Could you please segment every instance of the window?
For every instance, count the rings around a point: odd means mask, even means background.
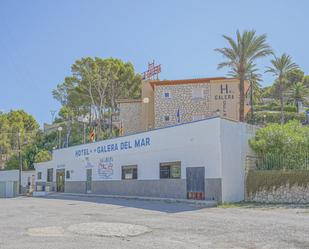
[[[171,92],[169,91],[164,91],[163,96],[165,98],[171,98]]]
[[[137,179],[137,165],[132,165],[128,166],[122,166],[122,179],[127,180]]]
[[[37,179],[40,180],[42,179],[42,172],[38,172],[37,175]]]
[[[203,88],[193,88],[192,91],[192,99],[204,98],[204,92]]]
[[[169,120],[170,122],[170,117],[167,115],[164,116],[164,121],[168,122]]]
[[[47,169],[47,182],[53,182],[53,168],[49,168],[51,169]]]
[[[68,169],[66,172],[66,179],[70,179],[70,171]]]
[[[181,177],[181,162],[168,162],[164,163],[160,163],[160,179],[169,179],[167,178],[180,179]]]

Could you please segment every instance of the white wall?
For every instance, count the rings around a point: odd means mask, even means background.
[[[155,130],[143,133],[82,145],[72,147],[54,151],[52,161],[46,163],[36,164],[36,170],[42,172],[42,181],[46,181],[47,168],[54,167],[54,175],[57,169],[64,168],[71,172],[71,178],[65,181],[85,181],[86,177],[86,167],[93,167],[93,180],[121,180],[121,166],[126,165],[138,164],[138,179],[159,179],[159,166],[160,162],[164,162],[181,161],[182,167],[182,178],[186,178],[186,167],[201,166],[206,166],[205,171],[206,178],[221,178],[221,150],[219,137],[220,127],[220,118],[212,118],[214,119],[205,120],[162,129]],[[99,174],[98,171],[100,160],[110,157],[113,159],[113,174],[109,177],[105,177]],[[134,146],[134,141],[143,138],[150,138],[150,145],[138,148],[120,149],[121,143],[128,142]],[[107,146],[109,144],[118,144],[118,151],[102,153],[98,153],[98,147]],[[88,151],[91,155],[84,155],[76,156],[76,154],[84,149]]]
[[[6,170],[4,171],[0,171],[0,181],[18,181],[19,175],[19,171],[17,170]]]
[[[7,170],[3,171],[0,171],[0,181],[19,181],[19,171],[17,170]],[[35,171],[22,171],[21,184],[24,188],[25,187],[28,185],[28,177],[32,177],[32,175],[35,175]]]
[[[30,184],[31,182],[31,178],[36,176],[34,175],[36,174],[35,171],[22,171],[21,183],[24,187],[28,186],[28,179],[30,176]]]
[[[38,182],[46,182],[47,178],[47,169],[52,168],[56,168],[55,167],[55,163],[53,160],[51,161],[40,163],[35,163],[34,166],[36,170],[35,171],[35,181]],[[56,179],[56,174],[55,169],[54,169],[53,176],[53,181],[57,180]],[[40,179],[37,178],[38,174],[38,172],[42,172],[42,178]]]
[[[221,119],[221,134],[222,156],[222,202],[231,202],[240,201],[244,200],[245,168],[245,160],[246,156],[249,152],[250,148],[249,149],[248,139],[254,135],[256,129],[250,129],[250,125],[238,122]]]
[[[46,182],[47,172],[47,168],[54,168],[54,174],[53,178],[56,182],[56,169],[63,169],[70,171],[70,179],[65,179],[65,181],[86,181],[86,168],[92,168],[92,181],[105,180],[121,180],[121,166],[128,165],[138,165],[138,179],[159,179],[159,166],[160,162],[166,162],[181,161],[182,169],[181,168],[182,179],[186,179],[186,167],[205,166],[205,178],[222,178],[222,201],[227,202],[239,201],[244,199],[244,168],[245,156],[249,147],[247,140],[249,136],[253,134],[248,134],[245,124],[218,118],[204,120],[180,125],[113,139],[83,145],[75,146],[59,150],[53,151],[53,160],[45,163],[35,164],[36,172],[42,172],[42,179],[37,181]],[[101,159],[113,158],[110,176],[99,174]],[[97,152],[103,147],[111,144],[117,144],[119,150],[101,153]],[[150,139],[150,144],[142,147],[134,147],[134,141],[142,138],[146,139]],[[125,142],[129,142],[133,148],[125,149],[121,149],[120,145]],[[103,173],[109,173],[106,169]]]

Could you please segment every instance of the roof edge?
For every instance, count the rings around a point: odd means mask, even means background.
[[[188,79],[170,80],[165,80],[159,81],[161,80],[149,81],[150,85],[151,83],[152,88],[157,85],[172,85],[185,84],[204,83],[210,83],[211,81],[224,80],[236,80],[237,78],[218,77],[210,77],[208,78],[198,78]]]

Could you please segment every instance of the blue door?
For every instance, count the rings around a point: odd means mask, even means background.
[[[205,198],[205,168],[203,167],[187,167],[186,170],[186,178],[187,194],[187,198],[189,199],[204,200]]]

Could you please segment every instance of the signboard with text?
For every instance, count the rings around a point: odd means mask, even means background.
[[[75,157],[86,157],[86,158],[92,155],[98,154],[98,155],[116,151],[122,151],[129,150],[137,148],[141,148],[150,146],[151,142],[150,137],[141,137],[143,138],[138,138],[131,140],[124,140],[120,142],[116,142],[103,145],[98,145],[97,147],[93,148],[93,144],[89,144],[89,147],[85,147],[80,149],[75,150],[74,155],[75,153]]]
[[[146,80],[152,79],[156,79],[158,80],[159,73],[161,72],[161,65],[155,65],[154,59],[153,62],[149,63],[148,64],[148,70],[143,73],[143,79]]]

